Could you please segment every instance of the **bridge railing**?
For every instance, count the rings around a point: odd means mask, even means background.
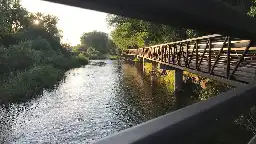
[[[233,80],[245,83],[248,83],[254,80],[256,72],[256,46],[254,42],[249,40],[243,40],[227,36],[216,35],[211,35],[169,43],[162,44],[153,46],[136,49],[128,49],[124,54],[131,55],[135,55],[160,62],[190,69],[216,76],[222,77],[229,80]]]

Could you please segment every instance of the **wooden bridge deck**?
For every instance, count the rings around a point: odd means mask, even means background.
[[[125,51],[124,55],[134,55],[148,59],[154,60],[159,62],[178,67],[182,68],[186,68],[192,70],[220,77],[225,79],[239,82],[244,83],[249,83],[255,79],[256,69],[256,46],[254,42],[249,40],[243,40],[226,36],[216,35],[211,35],[180,41],[151,46],[137,49],[129,49]]]

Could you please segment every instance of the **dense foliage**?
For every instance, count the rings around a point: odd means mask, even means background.
[[[117,46],[119,48],[123,50],[129,48],[137,48],[150,45],[180,40],[205,34],[206,33],[201,33],[193,30],[182,28],[174,28],[174,27],[161,24],[157,24],[141,20],[133,19],[115,15],[108,15],[107,18],[108,25],[113,28],[113,32],[112,30],[111,35],[113,41]]]
[[[161,24],[158,24],[146,21],[115,15],[111,14],[107,16],[107,20],[108,24],[114,30],[110,33],[113,40],[117,47],[123,50],[130,48],[137,48],[156,44],[169,42],[181,40],[189,38],[194,37],[210,34],[206,32],[201,32],[194,30],[183,28],[178,28]],[[240,11],[244,13],[248,12],[250,16],[255,16],[255,0],[227,0],[223,0],[223,1],[236,8]],[[253,1],[254,6],[252,5],[252,1]]]
[[[5,103],[25,100],[30,97],[42,92],[43,88],[51,88],[61,79],[65,71],[65,70],[88,63],[88,59],[82,54],[78,54],[76,55],[70,52],[68,45],[61,45],[60,41],[61,37],[60,31],[57,27],[58,18],[51,15],[44,15],[40,13],[28,13],[20,4],[19,0],[0,0],[0,77],[0,103]]]
[[[83,53],[88,57],[91,59],[103,59],[108,58],[113,56],[111,55],[117,55],[118,52],[115,45],[111,39],[109,37],[107,33],[96,31],[91,31],[93,32],[88,32],[83,34],[80,39],[81,43],[73,48],[74,52],[79,53]]]

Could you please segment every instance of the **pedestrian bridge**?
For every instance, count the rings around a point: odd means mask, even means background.
[[[215,34],[216,35],[211,35],[179,41],[150,46],[137,49],[129,49],[123,52],[123,56],[134,56],[157,62],[166,65],[179,69],[188,71],[199,75],[218,80],[225,83],[235,86],[246,84],[253,82],[256,77],[256,46],[254,41],[248,40],[244,40],[237,38]]]

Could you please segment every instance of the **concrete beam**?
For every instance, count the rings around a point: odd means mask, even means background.
[[[158,68],[162,69],[171,70],[176,70],[177,68],[172,67],[165,64],[160,63],[159,65],[160,67]]]
[[[196,29],[204,32],[215,33],[237,37],[241,38],[245,38],[254,39],[256,34],[256,20],[246,15],[246,13],[242,13],[231,7],[230,5],[226,4],[220,0],[156,0],[121,0],[108,0],[106,3],[106,0],[47,0],[47,1],[59,3],[89,9],[120,15],[153,22],[162,24],[171,25],[176,27]]]
[[[174,81],[174,90],[177,91],[181,90],[182,89],[183,81],[183,71],[179,69],[177,69],[175,70]]]

